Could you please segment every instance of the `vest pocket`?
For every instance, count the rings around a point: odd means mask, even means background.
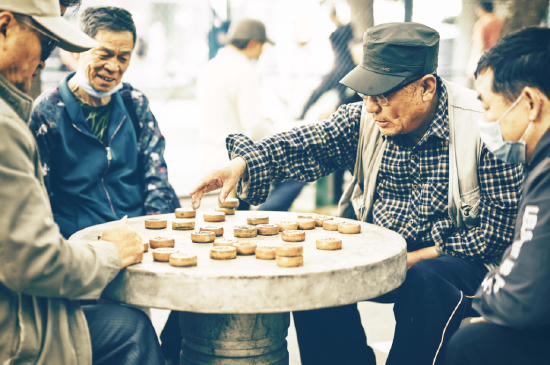
[[[461,215],[465,225],[470,229],[477,227],[480,219],[479,212],[480,214],[480,189],[478,185],[474,190],[461,194]]]

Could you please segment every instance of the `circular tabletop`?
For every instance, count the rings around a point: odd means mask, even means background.
[[[398,233],[371,224],[340,218],[335,219],[362,224],[361,232],[357,234],[342,234],[337,231],[327,231],[320,227],[306,231],[306,238],[303,244],[304,266],[292,268],[277,267],[275,260],[260,260],[253,256],[239,256],[235,259],[223,261],[209,259],[209,254],[212,244],[193,243],[189,237],[194,230],[184,231],[172,230],[170,222],[176,218],[174,214],[156,215],[155,217],[168,219],[168,228],[153,230],[144,228],[144,222],[148,217],[129,218],[128,224],[139,233],[144,242],[156,237],[175,238],[175,248],[181,252],[197,254],[198,265],[194,267],[174,267],[165,262],[153,261],[151,249],[145,253],[142,262],[122,270],[119,274],[104,290],[103,297],[133,305],[202,313],[275,313],[345,305],[376,297],[397,288],[404,280],[406,275],[406,242]],[[197,210],[195,230],[205,225],[224,227],[224,238],[233,238],[233,227],[247,224],[247,216],[268,215],[270,224],[297,219],[297,213],[281,212],[237,211],[235,215],[227,215],[224,222],[204,222],[202,215],[208,211]],[[87,228],[74,234],[71,240],[96,240],[113,222]],[[331,237],[340,238],[344,248],[334,251],[324,251],[316,249],[316,239]],[[283,243],[280,233],[274,236],[259,236],[252,238],[236,238],[240,242],[275,245]]]

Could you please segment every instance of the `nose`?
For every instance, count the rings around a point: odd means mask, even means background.
[[[109,61],[105,63],[104,68],[106,70],[111,73],[118,71],[118,66],[115,61]]]
[[[43,61],[41,60],[38,65],[37,68],[37,69],[44,70],[45,66],[45,61]]]
[[[364,100],[364,104],[367,112],[370,113],[376,113],[380,111],[381,110],[381,106],[377,103],[373,101],[373,99],[369,96],[367,96]]]

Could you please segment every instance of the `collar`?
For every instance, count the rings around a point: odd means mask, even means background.
[[[27,95],[18,89],[7,80],[4,76],[0,75],[0,96],[15,112],[25,123],[29,122],[31,117],[33,100]]]

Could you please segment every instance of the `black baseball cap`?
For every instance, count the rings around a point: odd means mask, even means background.
[[[421,24],[410,22],[392,23],[383,24],[369,28],[365,33],[363,39],[363,55],[360,65],[356,67],[343,78],[340,83],[362,94],[371,96],[383,94],[393,89],[409,77],[419,77],[436,72],[438,64],[439,34],[436,30]]]

